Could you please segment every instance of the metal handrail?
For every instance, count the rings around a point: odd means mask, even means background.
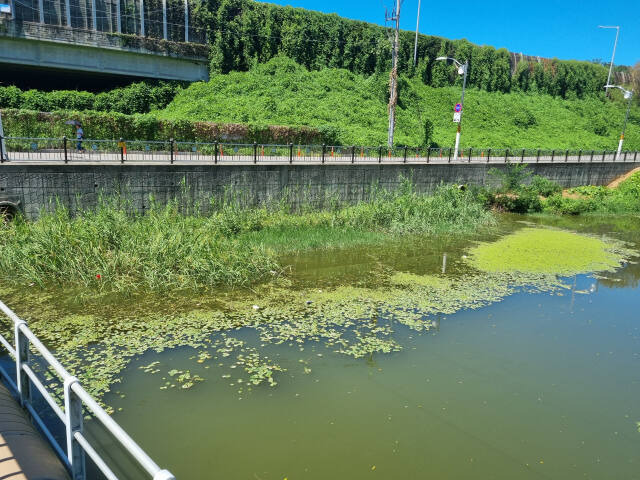
[[[639,161],[638,151],[624,151],[617,159],[614,151],[558,149],[463,148],[457,160],[452,160],[452,147],[439,147],[395,146],[391,148],[384,146],[346,145],[312,145],[297,143],[286,144],[195,141],[161,140],[81,139],[83,146],[93,145],[101,147],[95,150],[86,148],[80,155],[73,147],[79,140],[74,138],[2,137],[7,142],[4,146],[6,161],[10,161],[10,152],[19,160],[27,160],[30,153],[37,154],[40,160],[62,160],[66,163],[77,161],[133,162],[154,159],[159,162],[164,160],[172,164],[176,158],[182,161],[210,161],[214,163],[222,163],[231,159],[235,161],[247,161],[253,159],[253,163],[268,161],[307,162],[311,161],[328,162],[351,161],[351,163],[376,161],[380,163],[453,163],[565,163],[569,161],[581,163],[596,163],[600,162],[615,163],[635,162]],[[28,142],[46,144],[41,148],[29,149]],[[139,149],[139,147],[151,147],[151,149]]]
[[[85,454],[89,456],[104,475],[110,480],[119,480],[117,477],[83,434],[83,412],[85,407],[110,432],[113,437],[138,463],[155,480],[176,480],[168,470],[160,468],[146,453],[110,416],[80,384],[78,379],[69,373],[28,327],[27,323],[21,319],[0,300],[0,309],[14,324],[15,348],[0,334],[0,343],[16,361],[16,383],[0,365],[0,373],[17,393],[21,404],[29,413],[70,472],[73,480],[86,480]],[[64,409],[58,404],[30,366],[30,347],[34,348],[64,383]],[[60,446],[33,406],[31,399],[31,388],[33,384],[65,426],[66,444],[66,453]]]

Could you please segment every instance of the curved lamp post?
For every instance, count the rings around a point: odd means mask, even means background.
[[[457,161],[458,157],[459,146],[461,133],[462,114],[464,109],[463,103],[464,101],[464,95],[466,86],[466,82],[468,69],[468,60],[466,60],[464,64],[454,58],[450,57],[437,57],[436,60],[439,61],[447,61],[451,60],[458,68],[458,74],[463,75],[463,82],[461,99],[460,104],[462,108],[460,112],[460,121],[458,124],[456,136],[455,146],[454,153],[454,161]]]
[[[617,88],[623,92],[624,99],[628,99],[628,104],[627,108],[624,122],[621,136],[619,142],[618,148],[615,159],[617,162],[618,160],[622,149],[624,137],[630,111],[633,94],[633,90],[627,90],[620,86],[607,84],[604,88]]]

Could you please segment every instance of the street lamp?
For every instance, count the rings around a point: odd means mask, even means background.
[[[457,130],[455,145],[454,156],[454,161],[457,161],[458,157],[459,146],[461,133],[461,128],[463,108],[464,96],[466,86],[466,82],[468,69],[468,60],[465,60],[464,64],[454,58],[450,57],[437,57],[436,60],[439,61],[446,61],[451,60],[458,68],[458,74],[463,75],[463,82],[461,99],[460,103],[461,107]]]
[[[619,143],[618,149],[616,155],[615,160],[618,161],[621,152],[627,123],[630,111],[633,94],[633,90],[627,90],[620,86],[607,84],[604,88],[616,88],[622,90],[624,99],[628,99],[628,106],[626,112],[625,119],[622,132]]]
[[[620,28],[620,26],[598,26],[598,28],[609,29],[615,28],[616,30],[616,36],[614,44],[613,52],[608,75],[607,84],[608,86],[611,80],[612,70],[612,69],[614,61],[615,55],[618,39]],[[608,94],[608,90],[606,90],[607,95]]]

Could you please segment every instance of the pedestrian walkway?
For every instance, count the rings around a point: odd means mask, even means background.
[[[65,468],[53,451],[31,423],[26,413],[17,402],[4,384],[0,383],[0,479],[13,480],[68,480],[69,477]]]

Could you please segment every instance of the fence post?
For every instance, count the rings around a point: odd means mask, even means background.
[[[540,149],[537,149],[536,159],[536,163],[539,163],[540,153]]]
[[[325,156],[326,148],[326,144],[323,143],[322,146],[322,152],[321,163],[324,164],[325,162]]]
[[[636,162],[637,158],[638,151],[637,150],[634,154],[634,162]]]
[[[590,163],[594,162],[593,161],[593,157],[595,152],[596,151],[592,150],[590,156]]]
[[[508,147],[505,152],[505,163],[508,163],[509,151]]]
[[[487,163],[490,163],[491,154],[491,150],[493,149],[489,148],[487,154]]]
[[[521,163],[524,163],[525,150],[523,147],[521,155]]]
[[[214,143],[214,164],[217,164],[218,158],[218,143],[216,140]]]
[[[555,154],[555,150],[552,150],[551,163],[555,162],[554,161]]]
[[[626,162],[627,156],[627,151],[624,152],[623,162]]]
[[[448,157],[448,163],[452,162],[451,161],[451,148],[449,148]]]
[[[64,158],[64,163],[67,164],[68,162],[68,147],[67,142],[68,140],[66,136],[63,136],[63,140]]]
[[[565,153],[565,158],[564,162],[566,163],[568,160],[569,150],[567,149]]]
[[[425,163],[429,164],[430,160],[430,154],[431,148],[429,147],[427,147],[427,162]]]
[[[602,154],[602,158],[601,160],[603,164],[605,161],[606,150],[603,150]]]
[[[379,148],[379,163],[383,162],[382,161],[382,151],[383,147],[381,145]]]
[[[0,135],[0,163],[4,163],[5,159],[3,146],[4,144],[4,137],[1,133]]]
[[[289,163],[292,164],[293,160],[293,143],[290,143],[289,146]]]
[[[351,163],[353,164],[355,161],[355,146],[352,146],[351,149]]]
[[[578,163],[580,163],[582,154],[582,150],[579,150],[578,155]]]
[[[22,320],[16,323],[14,329],[14,333],[16,353],[16,376],[19,399],[22,407],[25,407],[26,405],[31,403],[31,394],[30,381],[28,376],[22,368],[23,364],[28,364],[29,360],[29,341],[21,331],[21,326],[26,325],[26,321]]]
[[[121,164],[124,164],[124,141],[122,137],[121,136],[119,140],[120,150]]]
[[[171,137],[169,141],[170,143],[170,164],[173,164],[174,162],[174,139],[172,138]]]
[[[472,152],[472,148],[469,148],[468,159],[468,163],[471,163]]]
[[[66,432],[67,450],[67,454],[71,470],[71,476],[72,480],[86,480],[85,461],[84,451],[75,438],[75,432],[83,432],[83,409],[81,401],[72,389],[73,384],[78,383],[77,377],[70,377],[64,381],[64,394],[66,423],[65,428]]]
[[[254,142],[253,147],[253,156],[254,164],[258,163],[257,162],[257,146],[258,146],[256,142]]]

